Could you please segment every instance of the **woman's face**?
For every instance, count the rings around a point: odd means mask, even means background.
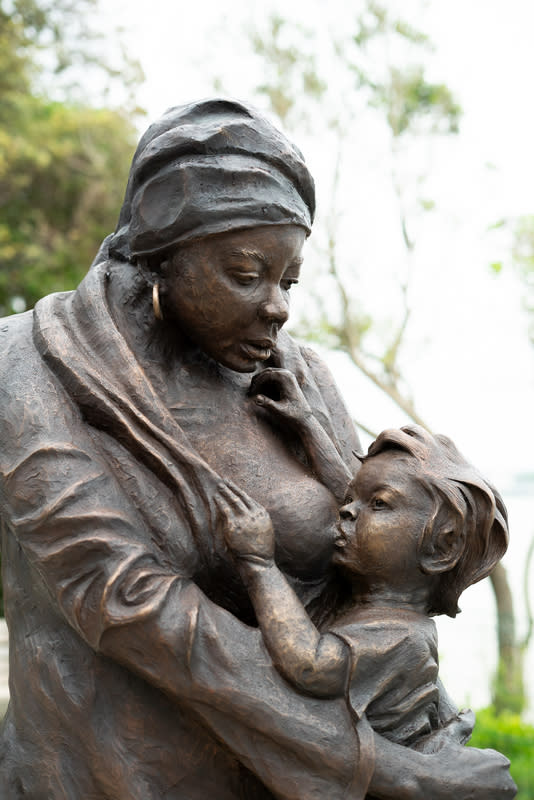
[[[293,225],[277,226],[273,225],[220,234],[181,246],[172,259],[163,287],[163,308],[165,319],[175,325],[208,355],[225,366],[239,372],[253,372],[259,363],[268,359],[275,344],[279,330],[288,318],[289,306],[289,290],[298,280],[302,261],[301,252],[306,236],[304,229]]]

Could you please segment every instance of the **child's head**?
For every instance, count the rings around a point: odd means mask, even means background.
[[[455,616],[458,611],[458,598],[464,589],[488,575],[506,551],[508,534],[506,510],[500,496],[463,457],[448,437],[432,435],[418,425],[395,430],[386,430],[373,442],[352,484],[354,499],[341,508],[342,530],[354,529],[354,537],[345,534],[338,543],[342,549],[336,561],[363,575],[372,570],[388,579],[402,581],[404,573],[408,581],[415,565],[420,572],[435,578],[430,583],[427,613]]]

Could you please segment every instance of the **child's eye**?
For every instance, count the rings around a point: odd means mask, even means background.
[[[281,284],[283,290],[285,291],[289,291],[293,285],[297,285],[298,281],[297,279],[289,278],[284,278],[286,279],[282,279]]]
[[[383,499],[379,498],[374,498],[371,504],[373,509],[376,510],[386,509],[388,506],[386,502]]]

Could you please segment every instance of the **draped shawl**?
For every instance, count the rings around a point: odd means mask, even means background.
[[[201,561],[208,572],[220,556],[222,544],[217,540],[213,496],[221,479],[196,452],[163,403],[112,319],[106,298],[105,263],[96,264],[76,292],[45,297],[33,311],[0,324],[2,412],[0,418],[0,509],[6,614],[11,635],[10,700],[0,739],[0,791],[14,800],[27,796],[70,797],[189,800],[212,795],[219,800],[277,797],[281,800],[363,798],[373,769],[372,735],[362,720],[354,730],[344,700],[324,700],[300,695],[285,683],[272,664],[258,633],[209,600],[190,579]],[[331,380],[310,356],[284,335],[280,341],[280,363],[295,372],[313,409],[346,457],[358,445]],[[243,767],[262,782],[247,795]],[[180,537],[178,542],[162,541],[157,520],[165,531]],[[145,521],[152,502],[158,514],[152,528]]]

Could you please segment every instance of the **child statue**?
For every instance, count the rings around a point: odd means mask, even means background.
[[[267,512],[235,486],[221,486],[218,504],[223,519],[226,543],[235,556],[252,601],[264,641],[279,672],[301,691],[322,697],[345,695],[356,721],[365,714],[373,729],[392,741],[431,753],[440,748],[437,634],[433,614],[457,615],[461,591],[489,574],[506,550],[508,539],[506,511],[499,495],[462,456],[448,437],[432,435],[418,425],[385,431],[374,441],[355,476],[349,476],[332,443],[310,411],[293,373],[269,368],[255,378],[252,387],[255,403],[298,435],[314,472],[339,498],[349,484],[340,511],[339,534],[333,561],[351,582],[351,602],[328,632],[318,631],[275,562],[271,521]]]

